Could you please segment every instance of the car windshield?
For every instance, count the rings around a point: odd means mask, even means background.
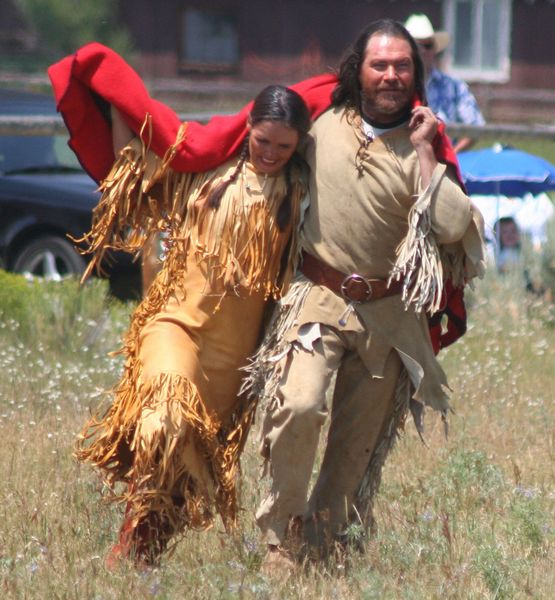
[[[9,174],[36,172],[57,172],[82,170],[75,155],[67,145],[67,137],[62,135],[52,136],[0,136],[0,173]]]
[[[68,136],[61,134],[45,136],[21,135],[10,135],[0,136],[0,173],[8,174],[63,172],[82,170],[76,157],[67,144]],[[7,89],[0,89],[0,115],[23,119],[32,116],[43,116],[52,117],[57,115],[54,99],[51,95]]]

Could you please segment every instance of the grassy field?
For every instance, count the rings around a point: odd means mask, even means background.
[[[469,296],[469,330],[466,337],[440,355],[453,390],[449,437],[445,439],[438,417],[429,413],[424,445],[410,424],[387,464],[376,508],[379,532],[365,544],[365,553],[350,555],[347,568],[310,567],[283,583],[271,581],[259,571],[264,552],[252,516],[266,486],[261,480],[254,433],[243,456],[242,523],[235,537],[226,536],[219,525],[205,534],[188,534],[158,570],[142,575],[129,568],[110,574],[103,566],[103,557],[116,536],[121,511],[99,500],[104,492],[96,474],[72,460],[72,445],[91,408],[103,399],[103,391],[116,382],[122,364],[106,354],[117,347],[132,306],[109,300],[105,283],[95,281],[80,290],[73,281],[54,286],[29,285],[22,279],[0,273],[0,594],[7,599],[225,598],[454,599],[551,598],[555,584],[555,364],[555,309],[548,299],[525,295],[521,279],[490,274]],[[171,97],[167,98],[176,110],[234,110],[243,103],[189,98],[183,105]],[[507,139],[509,143],[555,162],[555,142]],[[530,266],[555,291],[555,251]],[[480,138],[477,148],[505,140]]]
[[[241,527],[235,536],[227,537],[218,525],[207,533],[186,535],[159,569],[142,575],[127,567],[114,574],[105,570],[102,559],[116,535],[120,517],[119,509],[101,501],[102,487],[92,470],[75,464],[71,454],[75,435],[108,386],[116,382],[122,363],[105,355],[116,348],[132,306],[109,300],[105,283],[95,281],[80,290],[73,281],[53,286],[29,285],[19,278],[0,272],[0,431],[0,592],[4,598],[48,599],[177,598],[407,598],[551,598],[555,584],[555,470],[554,466],[555,382],[553,351],[555,344],[555,311],[549,300],[525,294],[519,277],[500,278],[491,272],[469,296],[470,326],[467,336],[441,355],[453,390],[449,437],[445,439],[438,419],[429,413],[424,445],[410,423],[387,464],[376,508],[379,532],[365,544],[366,552],[350,556],[346,567],[309,567],[285,582],[273,582],[259,571],[264,551],[253,523],[253,512],[266,487],[261,481],[254,434],[244,454]]]

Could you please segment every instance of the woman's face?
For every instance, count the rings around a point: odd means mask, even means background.
[[[270,175],[278,174],[285,166],[295,151],[299,140],[299,133],[294,129],[278,121],[261,121],[252,126],[248,125],[250,131],[249,142],[249,147],[250,161],[253,167],[257,172]]]

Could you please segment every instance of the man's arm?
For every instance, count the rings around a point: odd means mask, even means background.
[[[438,130],[438,121],[432,110],[426,106],[418,106],[413,109],[411,118],[409,122],[409,127],[411,130],[410,139],[417,154],[419,162],[422,188],[426,189],[430,183],[432,174],[438,163],[432,144]]]
[[[459,139],[458,139],[453,148],[456,153],[466,150],[473,146],[475,142],[475,138],[464,137]]]
[[[457,121],[464,124],[480,126],[485,124],[485,120],[481,112],[476,99],[465,82],[459,80],[456,87],[457,93]],[[455,142],[453,150],[457,153],[468,149],[473,146],[476,140],[470,137],[462,137]]]

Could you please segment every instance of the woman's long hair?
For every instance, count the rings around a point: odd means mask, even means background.
[[[311,124],[311,120],[309,110],[301,96],[296,92],[282,85],[270,85],[263,89],[255,98],[249,118],[251,128],[264,121],[278,122],[297,131],[300,141],[307,133]],[[211,189],[208,196],[207,203],[209,207],[217,209],[225,191],[230,184],[237,179],[244,163],[248,159],[249,137],[247,136],[244,141],[241,153],[238,159],[237,165],[230,177]],[[287,226],[291,217],[291,201],[292,187],[291,173],[292,165],[302,161],[295,151],[291,160],[287,163],[285,171],[286,185],[286,194],[280,206],[277,217],[278,228],[283,231]]]
[[[332,94],[332,106],[346,106],[361,111],[361,91],[359,77],[361,66],[364,60],[369,39],[376,34],[405,39],[411,47],[413,61],[415,68],[414,78],[415,90],[423,104],[427,103],[425,91],[425,69],[416,43],[408,31],[400,22],[390,19],[382,19],[372,23],[363,30],[355,42],[349,48],[340,65],[338,75],[339,82]]]

